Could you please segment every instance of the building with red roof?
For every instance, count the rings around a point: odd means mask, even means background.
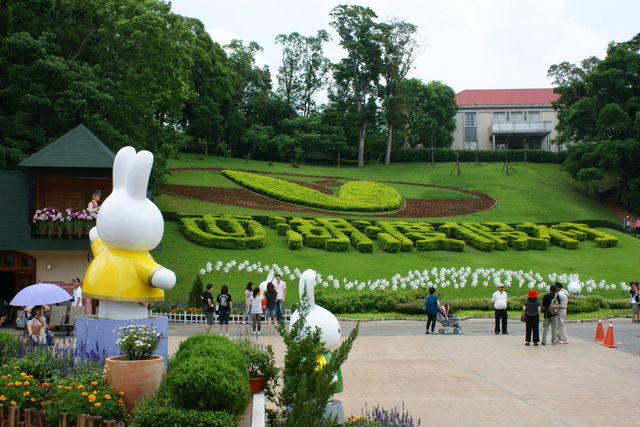
[[[550,89],[506,89],[484,90],[465,90],[455,95],[459,110],[456,116],[457,128],[454,134],[453,149],[468,149],[495,150],[523,148],[541,149],[558,152],[559,147],[550,142],[558,135],[555,129],[557,122],[557,116],[551,105],[559,96]]]

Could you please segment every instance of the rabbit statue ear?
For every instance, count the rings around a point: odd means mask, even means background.
[[[127,184],[127,193],[135,199],[142,200],[146,198],[147,187],[149,178],[153,163],[153,154],[148,151],[141,151],[136,154],[131,166],[129,173],[128,172],[129,178]]]
[[[129,176],[130,169],[136,155],[135,149],[130,146],[125,146],[118,151],[114,160],[112,176],[113,174],[113,190],[116,191],[126,189]]]
[[[269,272],[266,279],[266,283],[271,282],[273,282],[275,276],[273,271],[269,271]]]

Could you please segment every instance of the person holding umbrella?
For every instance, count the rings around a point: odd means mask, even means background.
[[[29,338],[36,344],[48,344],[47,339],[47,334],[52,327],[55,326],[55,322],[48,325],[46,319],[43,314],[44,310],[43,305],[35,305],[31,311],[31,319],[27,323],[27,330]]]

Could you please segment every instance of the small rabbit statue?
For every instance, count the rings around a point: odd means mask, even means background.
[[[127,146],[120,149],[115,158],[113,168],[113,191],[104,201],[99,212],[96,226],[90,231],[89,236],[94,257],[85,274],[83,294],[87,297],[100,300],[99,317],[110,319],[143,319],[148,317],[146,307],[139,303],[164,301],[164,291],[172,288],[176,281],[175,273],[157,264],[148,252],[160,243],[164,230],[164,222],[161,212],[146,196],[147,185],[153,162],[153,154],[147,151],[136,152],[133,147]]]
[[[324,343],[326,352],[322,354],[329,361],[331,357],[331,350],[335,349],[340,345],[341,331],[340,323],[334,314],[322,307],[315,304],[314,292],[314,288],[316,284],[316,271],[309,269],[302,273],[299,282],[299,292],[301,300],[306,290],[306,294],[309,305],[309,310],[306,318],[305,327],[308,326],[314,331],[317,326],[321,331],[321,339]],[[336,384],[335,393],[343,391],[342,375],[339,370],[333,379]],[[301,316],[297,309],[291,316],[290,321],[292,325]]]
[[[581,291],[581,287],[578,274],[570,274],[569,277],[569,282],[567,288],[568,292],[574,295],[578,295]]]

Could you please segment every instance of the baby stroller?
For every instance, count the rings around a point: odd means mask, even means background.
[[[449,304],[444,304],[438,308],[437,321],[441,323],[443,327],[438,330],[439,334],[448,334],[448,328],[453,326],[453,334],[464,334],[459,324],[456,316],[449,313]]]

